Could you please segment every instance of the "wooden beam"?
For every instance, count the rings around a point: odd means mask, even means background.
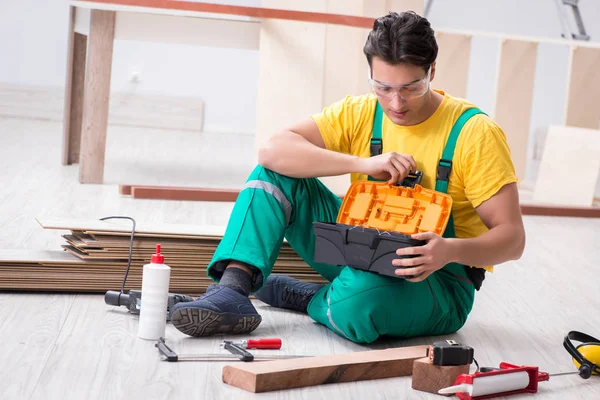
[[[87,37],[74,31],[75,20],[77,9],[71,5],[70,10],[68,40],[68,52],[66,74],[64,105],[63,142],[63,157],[62,161],[63,165],[70,165],[79,162],[82,121],[82,105],[84,89],[87,43]]]
[[[197,188],[187,187],[161,186],[126,185],[119,185],[119,194],[127,196],[131,196],[136,199],[176,200],[183,201],[214,201],[235,202],[240,192],[240,189]]]
[[[127,196],[131,195],[131,191],[132,187],[131,185],[119,185],[119,194],[123,195],[127,195]]]
[[[105,4],[175,10],[212,13],[219,14],[245,16],[254,18],[267,19],[274,19],[298,21],[321,23],[350,26],[366,28],[372,28],[374,20],[373,18],[340,14],[332,14],[321,12],[313,12],[289,10],[273,8],[266,8],[228,5],[209,3],[172,0],[82,0],[82,3],[86,2],[98,4]]]
[[[257,363],[246,363],[242,365],[228,365],[223,368],[223,382],[248,391],[256,393],[333,383],[349,382],[405,376],[411,375],[414,361],[425,356],[427,346],[413,346],[411,347],[397,348],[303,358],[261,362]]]
[[[240,190],[232,189],[219,189],[197,188],[190,188],[148,187],[132,186],[131,191],[132,197],[136,199],[160,199],[169,200],[192,201],[210,201],[235,202],[239,194]]]
[[[544,205],[528,204],[521,204],[521,211],[523,215],[547,216],[562,217],[571,217],[594,218],[600,218],[600,207],[565,207]]]
[[[83,114],[80,161],[80,183],[91,183],[98,184],[103,183],[109,104],[114,35],[116,11],[91,10],[89,48],[85,82],[83,105]]]
[[[412,389],[430,393],[438,394],[438,390],[454,385],[456,378],[461,374],[469,374],[470,364],[454,366],[442,366],[430,364],[428,358],[423,358],[415,361],[413,365],[412,380]],[[450,394],[444,396],[450,396]]]

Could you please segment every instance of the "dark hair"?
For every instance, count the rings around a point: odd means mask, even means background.
[[[369,34],[363,50],[371,67],[373,57],[378,57],[387,63],[394,65],[402,63],[407,63],[419,66],[426,70],[433,64],[437,56],[438,48],[434,33],[428,20],[412,11],[400,13],[392,12],[375,20],[373,28]]]

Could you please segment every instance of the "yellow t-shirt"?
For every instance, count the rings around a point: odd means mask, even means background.
[[[449,180],[448,193],[453,199],[453,211],[455,233],[458,238],[477,237],[488,230],[474,209],[495,194],[500,188],[509,183],[518,182],[505,135],[502,129],[486,115],[478,114],[467,121],[458,138],[453,158],[453,164]],[[394,151],[400,153],[412,155],[417,164],[417,169],[423,172],[421,185],[426,188],[435,189],[437,167],[452,127],[463,111],[475,106],[466,100],[454,97],[440,90],[435,90],[445,97],[432,116],[420,124],[412,126],[397,126],[384,113],[382,127],[383,153]],[[358,96],[349,96],[325,108],[322,112],[312,116],[320,131],[327,149],[343,153],[364,157],[370,157],[370,142],[377,96],[371,94]],[[367,179],[366,175],[353,173],[350,180]],[[491,271],[493,266],[478,266]]]

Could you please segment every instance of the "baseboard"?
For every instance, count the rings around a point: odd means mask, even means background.
[[[109,124],[114,125],[160,129],[171,129],[204,132],[205,106],[203,99],[187,97],[179,97],[148,94],[137,94],[113,92],[110,97],[109,110]],[[19,84],[0,83],[0,116],[18,118],[49,120],[63,122],[64,91],[61,87],[34,86]]]

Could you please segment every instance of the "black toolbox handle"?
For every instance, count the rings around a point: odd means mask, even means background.
[[[355,228],[347,228],[344,237],[344,243],[346,246],[349,242],[368,246],[371,250],[375,250],[378,246],[382,238],[377,234],[373,232],[365,232],[364,228],[356,227]]]

